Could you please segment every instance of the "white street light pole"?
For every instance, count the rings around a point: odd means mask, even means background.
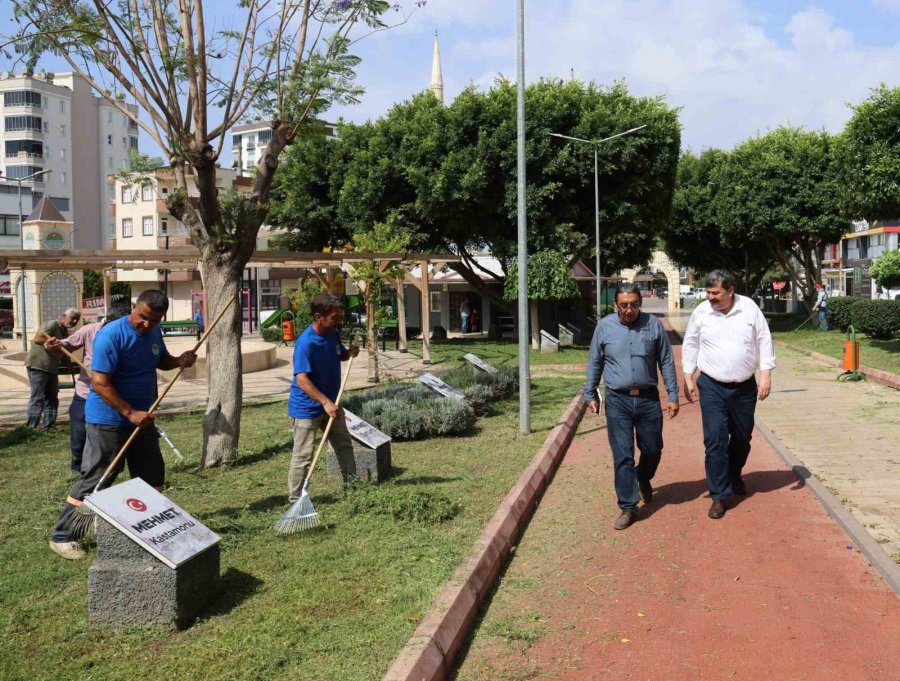
[[[20,234],[20,242],[21,248],[24,252],[24,239],[22,197],[22,183],[52,172],[52,169],[45,169],[22,178],[16,178],[6,177],[6,181],[15,181],[18,185],[18,218]],[[27,352],[28,348],[27,319],[27,315],[26,280],[24,262],[23,260],[21,275],[21,283],[22,295],[20,309],[23,346],[23,350]]]
[[[589,140],[556,133],[549,133],[550,136],[556,137],[576,142],[592,145],[594,150],[594,184],[595,206],[595,233],[596,255],[595,263],[596,277],[596,312],[598,321],[602,313],[602,287],[600,241],[599,212],[599,186],[598,163],[598,145],[607,141],[633,133],[648,126],[642,125],[599,140]]]
[[[517,197],[518,297],[519,381],[519,432],[524,435],[530,433],[530,398],[528,289],[527,288],[527,223],[525,141],[525,78],[524,55],[524,0],[518,0],[517,23]]]

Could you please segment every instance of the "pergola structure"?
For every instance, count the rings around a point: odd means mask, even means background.
[[[398,293],[398,330],[402,349],[406,349],[405,308],[403,298],[403,283],[410,283],[421,292],[422,335],[423,341],[423,363],[427,364],[431,361],[429,336],[430,302],[428,292],[431,265],[441,266],[461,260],[457,256],[440,254],[397,252],[376,253],[372,252],[309,252],[257,251],[251,258],[245,268],[272,267],[309,270],[330,292],[334,287],[335,270],[363,262],[377,262],[382,270],[397,262],[407,263],[420,269],[419,277],[407,272],[403,280],[391,281]],[[36,271],[62,271],[101,270],[103,274],[105,305],[110,307],[110,270],[179,269],[191,270],[199,268],[199,251],[195,246],[162,250],[0,250],[0,272],[21,269]]]

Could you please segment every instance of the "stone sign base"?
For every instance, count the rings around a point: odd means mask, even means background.
[[[208,602],[217,588],[220,568],[220,553],[218,543],[174,569],[170,568],[102,518],[97,518],[97,537],[98,559],[88,570],[88,612],[90,621],[117,626],[173,625],[180,628],[186,626]]]
[[[391,442],[382,445],[375,449],[369,448],[354,440],[354,456],[356,468],[356,476],[361,480],[372,482],[378,482],[386,480],[391,474]],[[329,443],[326,459],[326,473],[330,476],[340,476],[341,473],[336,454]]]

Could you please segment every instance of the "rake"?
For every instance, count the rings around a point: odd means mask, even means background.
[[[95,515],[85,504],[80,504],[70,516],[66,527],[72,539],[77,540],[87,537],[92,531],[94,527]],[[120,449],[95,486],[91,493],[96,493],[111,475],[142,428],[140,426],[135,428],[128,439]],[[191,352],[196,353],[225,313],[236,299],[239,292],[237,292],[224,304],[216,317],[200,339],[194,345]],[[148,414],[153,414],[176,381],[181,375],[184,368],[180,366],[173,377],[147,411]]]
[[[293,502],[289,508],[274,526],[274,530],[280,534],[290,534],[314,528],[319,525],[319,518],[311,499],[309,492],[309,482],[323,448],[327,441],[334,421],[334,417],[329,417],[325,430],[307,473],[302,487],[301,496]],[[342,379],[335,404],[339,406],[350,372],[353,360],[352,355],[347,362],[347,368]]]

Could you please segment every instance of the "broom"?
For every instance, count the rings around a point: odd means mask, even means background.
[[[66,528],[73,540],[83,539],[90,533],[96,516],[84,503],[76,507],[76,512],[71,514]],[[110,476],[142,428],[136,427],[105,471],[91,493],[96,493]],[[219,313],[200,339],[194,345],[191,351],[195,354],[237,297],[238,291],[223,306]],[[182,373],[184,368],[180,367],[162,392],[147,411],[148,415],[153,413]]]
[[[287,511],[274,526],[275,531],[280,534],[290,534],[316,527],[319,523],[318,514],[313,505],[309,492],[309,481],[322,451],[327,440],[334,421],[334,417],[329,417],[325,430],[303,483],[301,496],[293,502]],[[353,359],[352,355],[347,362],[347,368],[342,379],[335,404],[339,406],[342,395],[349,377]]]

